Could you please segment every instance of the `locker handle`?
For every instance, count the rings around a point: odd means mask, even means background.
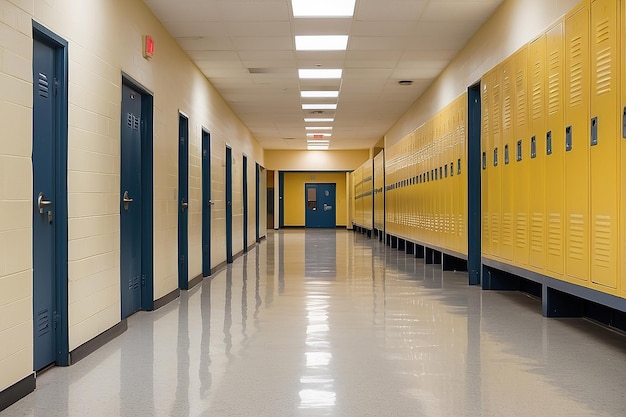
[[[624,107],[623,118],[623,138],[626,138],[626,107]]]
[[[516,161],[518,162],[522,161],[522,140],[518,140],[517,144],[516,155]]]
[[[599,118],[595,117],[591,119],[591,146],[594,146],[598,144],[598,119]]]
[[[552,146],[552,131],[548,131],[546,135],[546,153],[547,155],[551,155],[553,151]]]
[[[486,170],[487,166],[487,159],[486,152],[483,152],[482,155],[482,166],[483,170]]]
[[[566,129],[566,151],[571,151],[573,147],[572,134],[572,126],[567,126]]]
[[[458,168],[458,172],[457,172],[459,176],[461,173],[461,159],[459,158],[457,162],[458,166],[457,164]]]
[[[509,163],[509,146],[510,145],[506,144],[504,150],[504,159],[505,165],[508,165]]]
[[[494,153],[493,166],[496,167],[498,166],[498,149],[496,146],[493,153]]]
[[[536,158],[537,154],[536,153],[536,136],[532,136],[531,139],[531,158]]]

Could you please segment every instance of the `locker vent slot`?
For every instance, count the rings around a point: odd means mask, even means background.
[[[552,131],[548,131],[546,135],[546,153],[547,155],[551,155],[553,151],[552,144]]]
[[[544,217],[543,213],[532,213],[530,235],[530,247],[532,252],[544,252],[544,241],[543,237],[544,233]]]
[[[584,243],[585,233],[584,234],[585,227],[583,215],[579,214],[571,214],[570,216],[567,240],[569,244],[568,247],[568,257],[576,260],[583,261],[585,258],[585,247]]]
[[[560,55],[558,50],[554,50],[550,52],[549,59],[549,65],[550,73],[548,77],[548,111],[550,115],[558,114],[560,107],[560,74],[561,70]]]
[[[551,256],[560,257],[562,256],[562,226],[561,217],[560,213],[550,213],[548,220],[548,252]]]
[[[530,154],[531,158],[536,158],[537,155],[536,150],[536,137],[534,136],[532,137],[531,138],[531,150]]]
[[[527,238],[528,240],[527,233],[527,217],[526,213],[518,213],[516,219],[516,246],[520,249],[527,249]]]
[[[584,55],[582,45],[583,47],[583,41],[582,36],[572,37],[570,44],[570,57],[571,61],[570,74],[570,94],[569,107],[575,107],[582,104],[583,92],[583,63],[581,59]]]
[[[518,162],[522,161],[522,140],[518,140],[517,144],[516,155],[516,161]]]
[[[610,47],[608,47],[597,51],[596,56],[596,93],[599,95],[607,93],[611,91],[612,72],[611,70],[613,61]],[[596,45],[600,45],[609,43],[611,39],[611,28],[608,18],[599,22],[596,26]]]
[[[527,113],[526,106],[527,106],[525,82],[524,83],[525,71],[519,71],[516,78],[517,103],[516,120],[515,122],[517,126],[526,126],[526,117]]]
[[[598,119],[599,118],[595,117],[591,119],[591,146],[594,146],[598,144]]]
[[[509,163],[509,146],[510,145],[506,144],[504,150],[504,161],[505,165],[508,165]]]
[[[51,316],[48,309],[40,311],[37,315],[37,323],[36,321],[37,329],[37,336],[40,337],[45,335],[50,332],[51,328]]]
[[[38,85],[38,92],[40,96],[44,98],[48,98],[49,96],[49,85],[46,74],[40,73],[39,72]]]
[[[459,158],[457,162],[458,175],[460,175],[462,171],[461,164],[461,159]]]
[[[594,245],[593,258],[594,265],[604,268],[610,268],[611,252],[611,240],[612,222],[610,216],[598,215],[595,218],[595,228],[593,240]]]
[[[493,152],[494,153],[493,158],[493,166],[496,167],[498,166],[498,148],[495,148]]]
[[[487,167],[487,159],[486,152],[483,152],[482,155],[482,167],[484,171]]]
[[[572,126],[567,126],[566,129],[566,151],[571,151],[573,147],[572,136]]]

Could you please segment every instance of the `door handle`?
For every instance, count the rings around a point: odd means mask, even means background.
[[[43,192],[40,192],[38,196],[37,204],[38,204],[39,213],[42,214],[44,213],[44,208],[49,206],[52,205],[52,201],[46,200],[45,201]]]
[[[209,206],[214,206],[215,204],[212,200],[208,200],[208,202],[207,202]]]
[[[181,208],[182,212],[185,212],[188,208],[188,203],[183,200],[181,203]]]
[[[123,198],[124,210],[127,211],[130,203],[131,203],[134,201],[133,199],[129,197],[128,191],[125,191],[123,195]]]

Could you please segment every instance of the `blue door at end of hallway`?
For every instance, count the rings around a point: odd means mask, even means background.
[[[33,162],[33,290],[34,350],[34,370],[38,371],[55,361],[56,355],[55,319],[56,313],[56,269],[55,238],[56,234],[55,203],[57,198],[55,190],[55,153],[57,139],[55,125],[56,114],[55,95],[55,54],[54,49],[34,39],[33,44],[33,70],[34,74],[33,99],[33,145],[32,156]]]
[[[336,184],[332,183],[319,183],[317,184],[305,184],[306,212],[305,220],[307,228],[336,228]]]
[[[142,235],[141,226],[142,222],[141,169],[141,125],[142,95],[127,85],[122,85],[121,161],[120,244],[121,301],[122,307],[121,315],[122,319],[127,317],[139,310],[141,305],[142,267],[141,263],[142,243]]]
[[[232,234],[233,200],[233,194],[232,179],[233,173],[232,162],[232,150],[230,147],[226,147],[226,176],[226,193],[225,197],[226,203],[226,257],[227,263],[233,263],[233,238]]]
[[[179,288],[184,290],[188,289],[188,210],[189,206],[188,191],[188,176],[189,166],[188,168],[189,152],[188,135],[189,131],[188,124],[188,118],[182,114],[179,114],[179,167],[178,190],[178,244],[179,266],[178,270]]]

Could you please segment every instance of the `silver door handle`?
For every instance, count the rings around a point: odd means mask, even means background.
[[[134,201],[133,199],[129,197],[128,191],[125,191],[123,195],[123,199],[124,209],[126,212],[128,209],[129,204],[133,202]]]
[[[183,201],[181,204],[181,208],[184,213],[188,208],[188,206],[189,206],[187,202]]]
[[[208,205],[210,206],[214,206],[215,204],[216,203],[211,200],[208,200]]]
[[[40,192],[38,196],[38,205],[39,213],[42,214],[44,213],[44,208],[48,206],[52,205],[52,201],[46,200],[44,200],[44,196],[43,192]]]

